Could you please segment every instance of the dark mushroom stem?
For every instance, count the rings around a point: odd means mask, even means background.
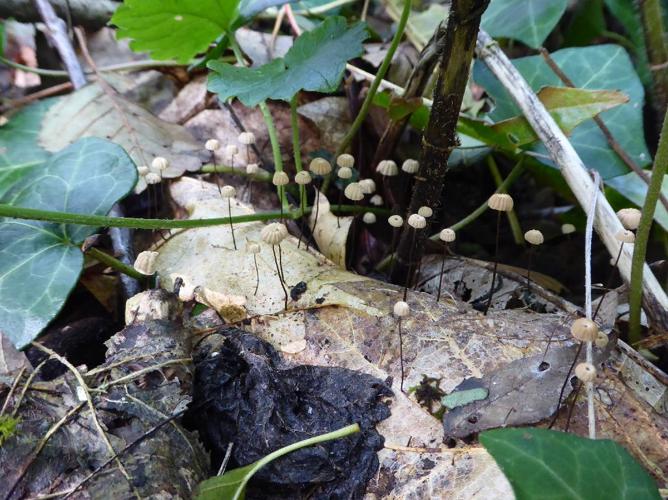
[[[228,198],[228,210],[229,222],[233,241],[234,249],[237,250],[237,246],[235,236],[233,222],[231,210],[231,198]]]
[[[400,232],[400,228],[393,227],[393,233],[391,245],[390,250],[390,269],[389,276],[391,276],[394,269],[396,249]]]
[[[535,246],[534,248],[533,244],[529,250],[528,260],[527,273],[527,293],[530,297],[531,291],[531,270],[532,266],[533,254],[535,250]]]
[[[409,253],[409,265],[408,272],[406,277],[403,295],[403,301],[405,302],[407,299],[407,292],[412,279],[413,265],[413,250],[415,246],[415,240],[417,229],[411,227],[411,245]]]
[[[404,366],[403,349],[402,326],[402,319],[400,316],[398,319],[399,347],[400,355],[400,367],[401,375],[400,388],[401,392],[404,392],[404,385],[405,375]]]
[[[439,303],[442,290],[442,285],[444,273],[444,269],[447,255],[448,251],[448,243],[444,241],[443,246],[443,255],[442,259],[440,272],[439,277],[439,283],[437,295],[437,301]]]
[[[496,233],[495,244],[494,265],[493,270],[492,281],[489,293],[489,297],[483,314],[486,315],[491,305],[493,296],[496,278],[497,273],[498,263],[499,243],[500,235],[501,211],[497,211],[497,216]]]
[[[288,293],[285,286],[283,276],[282,267],[279,261],[277,256],[275,246],[277,245],[272,245],[272,251],[277,271],[280,283],[284,293],[284,309],[287,310],[288,304]],[[279,246],[279,252],[280,250],[280,244]]]
[[[315,231],[318,220],[319,210],[319,205],[320,189],[318,186],[316,181],[314,180],[313,184],[316,189],[315,202],[314,221],[313,226],[311,230],[311,234],[315,236]],[[310,243],[308,239],[306,241],[306,250],[308,251]],[[322,181],[321,184],[322,186]]]
[[[257,256],[254,252],[253,255],[255,269],[256,277],[256,286],[254,292],[254,296],[256,296],[259,288],[260,278],[259,274],[259,270],[257,260]]]

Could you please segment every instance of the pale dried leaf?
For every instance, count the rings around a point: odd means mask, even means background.
[[[309,227],[314,228],[313,236],[321,252],[332,261],[342,267],[346,266],[346,242],[353,221],[353,217],[338,217],[331,212],[331,206],[329,201],[323,193],[320,193],[318,197],[319,203],[317,225],[315,217],[315,209],[309,215]]]

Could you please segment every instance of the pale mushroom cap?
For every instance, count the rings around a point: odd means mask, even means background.
[[[216,139],[210,139],[205,142],[205,149],[209,151],[215,151],[219,149],[220,149],[220,142]]]
[[[400,318],[402,318],[408,316],[410,312],[410,307],[406,302],[402,301],[398,301],[394,304],[393,309],[393,311],[394,315]]]
[[[628,230],[635,230],[638,228],[642,214],[641,211],[635,208],[625,208],[618,211],[617,215],[624,228]]]
[[[565,235],[574,233],[576,231],[576,227],[573,224],[569,223],[564,223],[561,227],[561,233]]]
[[[280,243],[281,241],[287,237],[288,233],[287,227],[281,223],[271,223],[264,227],[261,232],[261,237],[264,242],[271,245],[275,245]]]
[[[143,165],[137,167],[137,171],[139,176],[146,176],[149,172],[150,170],[148,166]]]
[[[601,349],[605,348],[609,342],[609,339],[606,333],[599,331],[596,339],[595,342],[596,347],[597,347]]]
[[[233,186],[229,185],[226,185],[221,187],[221,196],[226,199],[232,198],[236,196],[236,190]]]
[[[340,167],[337,172],[337,176],[341,179],[348,179],[352,178],[353,172],[351,168],[349,167]]]
[[[514,204],[512,197],[510,195],[503,193],[495,193],[489,198],[488,203],[489,208],[493,210],[505,212],[512,211]]]
[[[256,140],[255,135],[251,132],[243,132],[239,134],[238,139],[239,143],[245,145],[250,145],[254,144]]]
[[[363,179],[359,181],[360,188],[361,187],[364,194],[371,194],[375,192],[376,190],[376,185],[373,179]]]
[[[426,227],[426,219],[424,216],[417,214],[411,214],[408,219],[408,224],[415,229],[422,229]]]
[[[541,231],[535,229],[531,229],[524,234],[524,237],[527,242],[532,245],[541,245],[544,241],[544,237]]]
[[[392,216],[388,217],[388,222],[392,227],[397,228],[402,227],[404,222],[402,217],[399,215],[390,215]]]
[[[449,228],[445,228],[440,231],[439,236],[440,240],[445,242],[448,243],[452,242],[456,240],[456,235],[455,231]]]
[[[304,170],[302,170],[295,175],[295,180],[296,184],[301,185],[306,185],[312,182],[312,178],[309,172]]]
[[[597,339],[599,331],[598,327],[594,321],[586,318],[579,318],[572,323],[570,331],[573,337],[578,340],[584,342],[593,342]]]
[[[432,216],[433,214],[433,209],[427,206],[423,206],[419,208],[417,213],[423,217],[428,218]]]
[[[160,183],[162,179],[160,175],[161,174],[159,174],[155,172],[148,172],[144,177],[145,181],[148,185],[152,185]]]
[[[163,157],[156,157],[152,160],[151,167],[154,169],[159,171],[163,171],[167,169],[169,167],[169,163],[167,159]]]
[[[383,160],[378,163],[376,170],[377,172],[384,176],[395,176],[399,174],[399,170],[396,164],[393,160]]]
[[[289,178],[287,174],[283,171],[278,171],[274,173],[272,180],[273,185],[278,186],[283,186],[289,184]]]
[[[133,266],[135,270],[145,275],[150,276],[156,273],[156,263],[159,253],[152,251],[144,251],[139,253],[135,261]]]
[[[403,163],[401,169],[403,171],[406,173],[411,174],[416,174],[419,169],[419,163],[417,160],[413,159],[406,159]]]
[[[309,165],[309,169],[313,174],[323,176],[329,174],[332,170],[330,162],[323,158],[317,157],[312,160]]]
[[[358,182],[352,182],[347,185],[344,191],[344,196],[352,201],[359,201],[364,198],[364,194],[362,189]]]
[[[626,230],[621,230],[615,235],[617,240],[624,243],[628,243],[631,244],[635,242],[635,235],[632,231],[628,230],[624,229]]]
[[[354,157],[350,154],[345,153],[338,156],[336,162],[339,167],[346,168],[352,168],[354,165],[355,161]]]
[[[376,223],[377,219],[376,215],[372,212],[365,212],[362,219],[365,224],[372,224]]]
[[[575,369],[575,374],[578,379],[583,382],[586,383],[592,382],[596,377],[596,370],[594,366],[589,363],[584,362],[578,364]]]
[[[228,156],[232,156],[238,154],[239,151],[237,146],[232,144],[230,144],[225,147],[225,152]]]
[[[383,204],[383,199],[381,195],[376,194],[369,199],[370,203],[375,206],[382,206]]]
[[[259,165],[256,163],[250,163],[246,165],[246,172],[248,175],[252,175],[256,174],[259,170]]]
[[[257,243],[248,243],[247,246],[247,251],[252,254],[256,254],[260,253],[261,249],[260,245]]]
[[[2,127],[6,125],[9,121],[8,118],[3,115],[0,115],[0,127]]]

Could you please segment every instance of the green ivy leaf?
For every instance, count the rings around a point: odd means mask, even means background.
[[[500,37],[518,40],[533,48],[539,48],[559,21],[567,8],[568,0],[492,0],[482,18],[481,24],[483,29],[493,37]]]
[[[125,0],[112,17],[111,23],[118,27],[117,38],[131,38],[130,48],[138,52],[145,51],[150,52],[152,57],[157,60],[175,59],[180,62],[186,63],[199,53],[206,52],[211,42],[230,29],[239,16],[239,0]]]
[[[0,222],[0,329],[19,350],[34,339],[59,311],[77,280],[82,267],[84,257],[78,245],[95,230],[82,226],[2,218]],[[3,180],[4,193],[0,198],[0,202],[30,208],[100,215],[105,215],[117,201],[130,192],[136,181],[136,167],[123,148],[111,142],[96,138],[84,138],[47,159],[43,155],[38,158],[42,163],[23,170],[21,177],[14,177],[12,186],[8,187],[7,176]],[[0,169],[0,178],[6,168]]]
[[[624,49],[615,45],[598,45],[589,47],[563,49],[551,55],[555,61],[577,87],[591,90],[614,89],[629,97],[628,103],[602,113],[600,117],[610,130],[614,138],[636,163],[641,166],[648,165],[650,158],[644,138],[642,109],[644,102],[644,89]],[[605,180],[628,172],[628,168],[609,145],[605,137],[596,124],[592,121],[580,125],[569,138],[587,167],[598,170]],[[486,67],[476,62],[474,69],[474,80],[484,87],[495,102],[495,108],[489,116],[495,122],[521,114],[519,110],[509,96],[507,92]],[[535,91],[545,86],[564,86],[557,76],[551,71],[541,56],[532,56],[513,60],[513,63]],[[546,149],[540,144],[531,149],[546,155]],[[550,165],[549,160],[540,160]]]
[[[480,442],[494,458],[510,482],[518,500],[541,498],[552,498],[580,500],[607,499],[625,500],[646,499],[661,499],[656,484],[648,474],[623,447],[611,440],[592,440],[561,432],[535,428],[517,429],[508,428],[483,432],[480,436]]]
[[[368,37],[365,23],[357,23],[348,27],[345,18],[334,16],[328,18],[314,29],[301,35],[283,58],[278,58],[258,68],[249,68],[237,67],[218,61],[212,61],[207,65],[213,72],[209,75],[208,86],[209,90],[218,94],[221,99],[237,98],[247,106],[254,106],[267,99],[275,99],[289,101],[298,91],[303,90],[326,93],[335,91],[340,83],[347,61],[360,55],[363,50],[362,42]]]

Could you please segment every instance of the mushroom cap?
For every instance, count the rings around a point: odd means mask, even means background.
[[[311,175],[308,171],[302,170],[302,171],[296,173],[294,180],[295,179],[296,184],[301,185],[306,185],[312,182],[312,178]]]
[[[166,158],[162,157],[156,157],[152,160],[151,167],[154,169],[158,171],[162,171],[166,170],[169,166],[169,162]]]
[[[576,227],[573,224],[569,223],[564,223],[561,227],[561,233],[565,235],[574,233],[576,231]]]
[[[583,342],[593,342],[597,339],[599,330],[597,324],[592,320],[585,318],[579,318],[573,322],[570,329],[572,336],[576,339]]]
[[[232,156],[238,154],[239,151],[237,146],[233,144],[228,144],[225,149],[225,153],[229,156]]]
[[[596,369],[593,365],[589,363],[584,362],[578,364],[575,369],[575,374],[578,379],[583,382],[586,383],[592,382],[596,377]]]
[[[220,142],[216,139],[210,139],[205,142],[205,149],[209,151],[215,151],[219,149],[220,149]]]
[[[372,179],[361,179],[359,182],[360,187],[361,187],[363,192],[365,195],[374,193],[376,190],[376,185],[374,180]]]
[[[456,235],[455,231],[449,228],[445,228],[440,231],[439,236],[440,240],[445,242],[448,243],[452,242],[456,240]]]
[[[524,237],[527,242],[532,245],[541,245],[544,241],[544,237],[541,231],[535,229],[531,229],[524,234]]]
[[[609,342],[609,340],[608,335],[601,331],[599,331],[596,339],[595,342],[596,347],[600,348],[601,349],[605,348]]]
[[[397,228],[402,227],[404,222],[402,216],[398,215],[395,214],[388,217],[388,222],[392,227]]]
[[[406,159],[403,163],[401,169],[404,172],[410,174],[416,174],[419,169],[419,163],[417,160],[413,159]]]
[[[375,194],[375,195],[371,197],[369,201],[370,203],[371,204],[375,206],[382,206],[383,204],[383,199],[381,195],[377,194]]]
[[[155,274],[156,270],[156,261],[159,254],[158,252],[150,251],[144,251],[138,254],[133,266],[135,270],[142,274],[149,276]]]
[[[377,219],[375,213],[371,212],[365,212],[362,219],[365,224],[372,224],[376,223]]]
[[[511,196],[505,193],[495,193],[489,198],[488,203],[489,208],[493,210],[505,212],[512,211],[514,204],[513,200]]]
[[[162,179],[160,174],[155,172],[149,172],[144,176],[145,182],[149,185],[160,183]]]
[[[398,301],[394,304],[393,309],[393,311],[394,315],[400,318],[402,318],[408,316],[410,312],[410,307],[406,302],[402,301]]]
[[[625,208],[618,211],[617,215],[624,228],[628,230],[636,230],[639,225],[642,213],[641,211],[635,208]]]
[[[340,167],[337,172],[337,174],[338,178],[343,179],[348,179],[352,178],[353,172],[351,168],[349,167]]]
[[[359,201],[364,198],[364,194],[361,186],[356,182],[350,182],[346,187],[344,191],[345,197],[353,201]]]
[[[246,172],[248,175],[252,175],[256,174],[259,170],[259,165],[256,163],[248,163],[246,166]]]
[[[221,196],[226,199],[232,198],[236,196],[236,190],[233,186],[229,185],[226,185],[221,187]]]
[[[261,233],[261,237],[264,242],[271,245],[275,245],[280,243],[284,239],[287,237],[288,233],[287,227],[283,224],[278,222],[269,224],[262,229]]]
[[[378,163],[376,168],[376,172],[377,172],[384,176],[395,176],[399,174],[399,170],[396,164],[393,160],[383,160]]]
[[[419,208],[417,213],[422,216],[426,218],[428,218],[432,216],[433,215],[433,211],[431,207],[425,206],[423,206]]]
[[[408,224],[415,229],[422,229],[426,227],[426,219],[424,216],[417,214],[411,214],[408,219]]]
[[[338,156],[336,162],[339,167],[346,168],[351,168],[354,166],[355,160],[354,158],[351,154],[345,153]]]
[[[332,167],[329,161],[324,158],[320,157],[316,157],[311,161],[309,165],[309,169],[313,174],[323,176],[328,174],[332,171]]]
[[[289,178],[287,174],[283,171],[278,171],[274,173],[272,180],[273,185],[278,186],[283,186],[289,184]]]
[[[5,116],[4,115],[0,115],[0,127],[2,127],[9,123],[9,119]]]
[[[632,231],[624,229],[625,230],[621,230],[615,235],[617,240],[624,243],[628,243],[631,244],[635,242],[635,235]]]
[[[254,133],[246,131],[239,134],[238,139],[239,143],[245,145],[251,145],[255,143],[256,139]]]
[[[246,248],[248,252],[252,254],[256,254],[260,253],[261,249],[260,245],[259,244],[254,242],[249,242],[251,243],[248,243]]]
[[[137,167],[137,171],[139,176],[146,176],[150,171],[149,167],[144,165]]]

